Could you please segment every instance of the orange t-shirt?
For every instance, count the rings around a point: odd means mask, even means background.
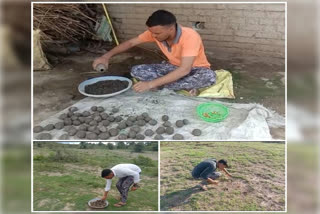
[[[178,66],[180,66],[182,57],[192,56],[196,57],[192,66],[195,67],[210,67],[210,63],[208,62],[204,51],[204,47],[200,35],[194,30],[190,28],[184,27],[177,25],[177,34],[175,39],[171,47],[168,47],[166,42],[160,42],[152,37],[152,33],[148,30],[138,36],[139,39],[143,42],[156,42],[159,47],[164,54],[168,59],[171,64]]]

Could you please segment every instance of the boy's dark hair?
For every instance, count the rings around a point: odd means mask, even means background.
[[[150,16],[149,17],[147,21],[146,20],[146,25],[149,27],[151,27],[159,25],[163,26],[176,24],[176,18],[171,12],[164,10],[157,10]]]
[[[220,163],[226,166],[227,169],[229,167],[226,160],[222,159],[217,162]]]
[[[102,177],[104,178],[104,177],[109,175],[112,171],[111,169],[104,169],[103,171],[102,169],[101,176]]]

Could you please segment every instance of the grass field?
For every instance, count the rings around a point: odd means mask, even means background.
[[[239,142],[161,142],[161,148],[160,152],[161,160],[161,210],[164,211],[168,210],[173,211],[183,210],[188,211],[281,211],[285,210],[285,143]],[[233,175],[233,179],[228,179],[224,174],[219,180],[219,185],[211,185],[208,191],[200,190],[198,185],[201,181],[192,179],[191,174],[192,169],[200,162],[206,158],[226,159],[231,167],[228,171]]]
[[[112,179],[112,188],[108,195],[109,206],[101,210],[108,211],[153,211],[158,210],[158,153],[149,151],[142,153],[133,153],[127,150],[89,149],[67,148],[60,148],[34,147],[33,164],[33,205],[35,211],[89,211],[94,209],[89,208],[87,204],[89,200],[103,195],[106,180],[100,177],[102,168],[110,168],[115,165],[121,163],[134,163],[141,167],[142,171],[141,180],[141,188],[133,192],[129,192],[128,200],[126,206],[119,208],[112,206],[119,201],[115,199],[119,196],[116,186],[117,178]]]

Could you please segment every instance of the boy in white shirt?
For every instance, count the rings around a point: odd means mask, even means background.
[[[101,199],[104,200],[106,199],[109,191],[111,187],[112,180],[111,179],[115,176],[119,178],[119,179],[116,185],[117,188],[120,193],[121,197],[120,202],[114,204],[114,206],[119,207],[124,206],[126,203],[130,187],[132,184],[131,191],[134,191],[139,188],[138,184],[140,180],[140,176],[141,170],[137,165],[131,164],[119,164],[109,169],[104,169],[101,173],[101,177],[105,178],[106,180],[106,185],[104,195]]]

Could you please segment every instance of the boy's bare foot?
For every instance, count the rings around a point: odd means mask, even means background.
[[[199,90],[197,89],[192,89],[188,91],[190,96],[198,96],[199,94]]]
[[[209,190],[208,189],[205,185],[200,185],[200,188],[205,191]]]
[[[113,205],[116,207],[121,207],[126,205],[126,203],[120,202],[117,203]]]

